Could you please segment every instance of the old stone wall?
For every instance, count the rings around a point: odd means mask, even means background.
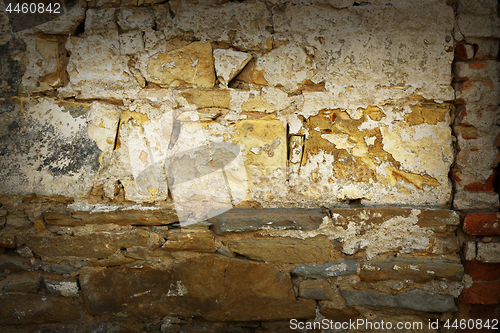
[[[494,0],[367,0],[238,0],[98,0],[65,2],[63,15],[41,19],[7,12],[9,1],[0,2],[0,327],[1,332],[371,332],[383,321],[387,332],[464,332],[489,322],[489,332],[500,315],[500,216],[498,165],[500,161],[499,3]]]

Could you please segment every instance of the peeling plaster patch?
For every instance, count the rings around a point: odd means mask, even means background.
[[[373,259],[376,255],[392,251],[398,251],[402,253],[411,253],[417,251],[424,251],[430,247],[429,239],[433,232],[422,228],[417,225],[419,215],[421,211],[417,209],[411,209],[411,215],[406,218],[401,216],[394,217],[378,225],[374,225],[372,228],[362,231],[362,226],[351,222],[345,228],[334,224],[335,217],[331,221],[328,217],[324,217],[323,221],[319,228],[312,231],[288,230],[281,230],[269,228],[261,232],[265,235],[280,237],[293,237],[303,239],[314,237],[320,235],[326,236],[330,239],[342,242],[342,252],[349,255],[355,254],[361,249],[365,249],[367,260]]]

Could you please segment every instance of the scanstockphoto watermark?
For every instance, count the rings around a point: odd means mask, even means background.
[[[370,321],[366,319],[359,319],[340,322],[327,319],[324,319],[320,321],[310,322],[306,322],[295,319],[290,319],[290,329],[295,330],[325,329],[338,330],[348,330],[352,329],[357,330],[383,330],[381,331],[406,329],[417,330],[423,330],[424,328],[437,329],[439,325],[438,320],[433,321],[429,320],[425,325],[424,322],[397,322],[395,323],[383,320],[379,321]]]

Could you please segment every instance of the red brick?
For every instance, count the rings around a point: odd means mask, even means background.
[[[469,329],[460,329],[456,332],[465,333],[492,333],[491,326],[491,320],[500,318],[500,305],[492,305],[472,304],[470,313],[468,318],[476,320],[480,318],[483,325],[488,319],[489,321],[490,329],[485,328],[477,329],[479,328]]]
[[[454,52],[454,59],[455,61],[460,60],[466,60],[470,59],[474,56],[474,52],[470,52],[472,48],[469,46],[472,46],[465,43],[460,43],[456,45]],[[469,53],[467,49],[467,48],[469,48]]]
[[[470,213],[465,216],[463,224],[463,231],[470,235],[500,235],[500,213]]]
[[[472,279],[477,282],[481,281],[482,282],[493,281],[500,280],[500,263],[491,263],[469,262],[464,262],[464,267],[465,273],[471,276]]]
[[[464,190],[472,192],[490,192],[494,191],[494,184],[496,176],[496,170],[489,178],[483,181],[477,182],[472,183],[465,186],[464,185]]]
[[[483,283],[474,283],[471,288],[462,290],[462,293],[458,298],[461,302],[471,304],[496,304],[500,303],[500,282],[485,282]]]
[[[496,147],[500,147],[500,133],[499,133],[496,138],[494,142],[494,146]]]

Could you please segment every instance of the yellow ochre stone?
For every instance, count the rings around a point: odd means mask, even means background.
[[[147,70],[150,76],[149,81],[165,88],[174,87],[193,87],[210,88],[214,86],[215,80],[215,75],[211,44],[208,42],[195,42],[182,48],[171,51],[167,53],[157,53],[150,58],[148,62]]]

